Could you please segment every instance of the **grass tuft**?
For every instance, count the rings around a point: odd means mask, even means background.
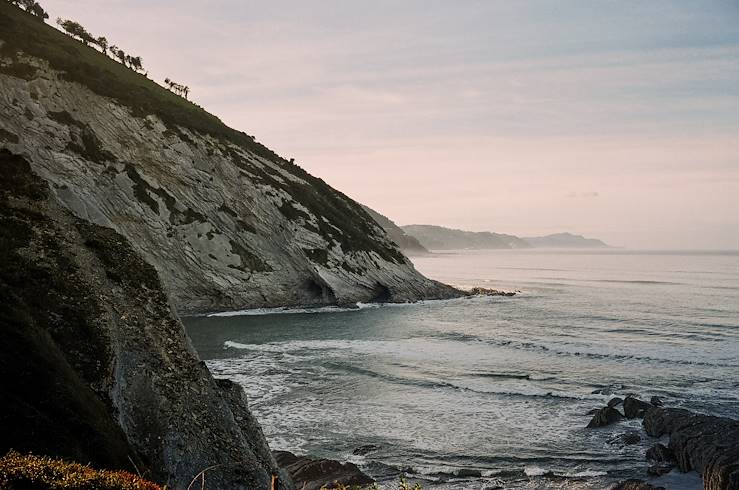
[[[15,451],[11,451],[0,460],[0,490],[152,490],[163,490],[160,486],[125,471],[118,471],[96,470],[91,467],[58,459],[29,455],[23,455]]]

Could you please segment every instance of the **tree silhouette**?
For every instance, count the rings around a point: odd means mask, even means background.
[[[121,49],[119,49],[115,54],[122,64],[126,65],[126,53]]]
[[[15,5],[20,6],[24,9],[29,13],[38,18],[42,22],[50,17],[48,15],[41,5],[34,0],[11,0],[10,3]]]
[[[102,53],[107,54],[108,42],[106,38],[102,36],[96,39],[96,43],[101,49]]]

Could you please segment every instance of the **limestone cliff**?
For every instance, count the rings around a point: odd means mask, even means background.
[[[71,215],[50,191],[47,182],[35,175],[24,158],[0,149],[0,365],[0,454],[11,449],[73,459],[100,467],[141,471],[145,476],[174,489],[185,489],[196,474],[207,467],[207,489],[268,489],[273,475],[281,475],[281,490],[291,490],[289,478],[278,469],[259,426],[250,414],[242,388],[224,381],[217,383],[193,350],[177,315],[172,311],[155,270],[136,253],[126,239],[113,230],[94,225]]]
[[[82,219],[117,230],[156,268],[180,313],[249,307],[343,303],[362,301],[402,301],[453,296],[455,290],[422,277],[382,229],[356,202],[254,141],[253,137],[226,127],[217,118],[96,51],[39,22],[5,2],[0,3],[0,145],[26,157],[35,172],[49,182],[57,199]]]

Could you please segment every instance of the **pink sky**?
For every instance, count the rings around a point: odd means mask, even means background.
[[[153,79],[169,77],[188,84],[196,101],[237,129],[243,130],[347,194],[402,224],[421,223],[529,236],[564,231],[600,238],[614,245],[636,248],[739,248],[739,35],[736,30],[739,10],[732,2],[612,2],[598,6],[585,2],[446,2],[417,0],[365,2],[347,0],[265,2],[222,0],[212,2],[49,0],[43,2],[52,15],[78,20],[93,32],[142,57]]]

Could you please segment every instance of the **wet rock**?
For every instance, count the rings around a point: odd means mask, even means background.
[[[627,433],[621,434],[607,441],[609,444],[622,446],[638,444],[641,440],[641,436],[637,433],[632,431]]]
[[[377,451],[381,449],[381,446],[374,444],[368,444],[360,446],[353,450],[353,454],[356,455],[364,455]]]
[[[670,462],[675,460],[674,455],[671,449],[664,445],[660,443],[653,445],[647,452],[645,457],[648,459],[657,462]]]
[[[591,416],[596,414],[602,409],[597,408],[595,408],[590,410],[585,414],[587,415],[591,415]]]
[[[654,407],[650,404],[638,399],[630,395],[624,399],[623,404],[624,415],[630,419],[639,418],[643,418],[647,411]]]
[[[654,408],[646,413],[643,424],[648,434],[655,437],[666,435],[670,437],[669,449],[673,452],[678,468],[684,472],[695,470],[702,475],[705,490],[739,490],[739,420],[698,414],[682,409]]]
[[[304,490],[318,490],[322,488],[334,488],[334,485],[340,484],[351,487],[357,485],[362,486],[374,483],[373,479],[365,474],[353,463],[343,463],[333,460],[312,458],[305,456],[299,456],[287,451],[274,451],[273,453],[278,465],[289,473],[297,489]]]
[[[615,407],[622,404],[624,400],[621,398],[619,397],[615,397],[608,401],[607,406],[610,407]]]
[[[623,416],[619,411],[614,408],[610,407],[605,407],[598,410],[591,420],[587,426],[587,428],[592,428],[603,427],[617,422],[621,420]]]
[[[659,397],[657,396],[652,396],[650,400],[651,405],[655,406],[656,407],[662,407],[664,404],[663,400]]]
[[[630,479],[619,483],[612,487],[611,490],[665,490],[664,487],[657,487],[650,484],[642,480],[634,479]]]

